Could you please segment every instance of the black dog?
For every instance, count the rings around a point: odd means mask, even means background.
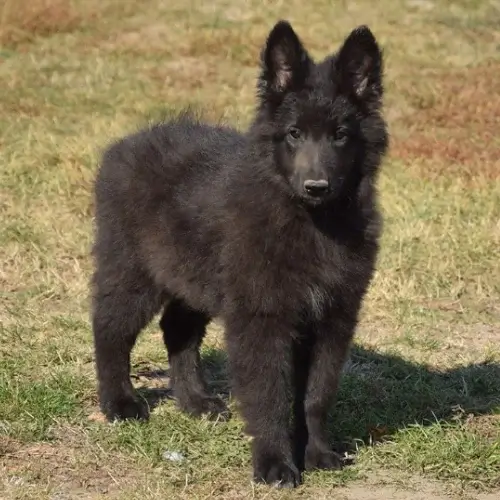
[[[271,31],[262,54],[262,69],[258,84],[258,106],[253,123],[245,135],[227,127],[204,125],[187,114],[120,140],[106,151],[96,181],[96,226],[93,323],[101,406],[108,419],[147,418],[148,408],[136,397],[129,378],[130,352],[139,333],[163,307],[161,326],[169,356],[175,395],[181,408],[194,415],[226,412],[224,402],[208,393],[200,369],[199,349],[208,321],[217,316],[224,320],[233,388],[253,441],[254,479],[289,486],[298,485],[302,469],[340,467],[341,462],[328,443],[326,420],[356,325],[360,306],[375,267],[381,221],[376,204],[376,175],[389,140],[382,114],[382,54],[368,27],[358,27],[348,36],[339,52],[316,65],[289,24],[281,20]]]

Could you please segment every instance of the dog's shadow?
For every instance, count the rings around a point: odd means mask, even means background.
[[[437,422],[453,422],[467,415],[485,415],[500,407],[500,363],[473,364],[447,370],[438,371],[425,365],[410,362],[395,355],[378,353],[355,345],[345,367],[336,403],[332,409],[330,430],[335,446],[339,451],[351,450],[357,441],[368,443],[382,439],[398,430],[413,424],[428,425]],[[230,391],[227,370],[227,358],[225,352],[212,348],[205,348],[202,357],[203,368],[211,391],[228,400]],[[168,386],[168,370],[142,369],[138,368],[136,377],[156,382],[156,387],[145,386],[137,390],[148,402],[151,409],[166,399],[172,399],[173,395]]]
[[[437,370],[423,364],[414,363],[392,354],[383,354],[357,346],[353,348],[350,358],[346,365],[336,404],[332,410],[330,422],[332,437],[341,447],[348,448],[356,441],[360,440],[367,444],[383,439],[399,430],[415,424],[426,425],[456,422],[468,417],[489,414],[500,408],[500,364],[496,363],[473,364],[445,370]]]

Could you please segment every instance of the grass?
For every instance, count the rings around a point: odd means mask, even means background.
[[[0,215],[0,497],[8,499],[39,498],[223,498],[310,498],[385,499],[498,498],[500,487],[500,165],[498,130],[500,107],[496,81],[500,65],[498,29],[500,11],[497,3],[466,0],[325,2],[192,1],[42,0],[16,3],[6,0],[0,3]],[[91,336],[88,318],[88,283],[91,271],[92,206],[91,189],[100,150],[111,140],[186,104],[203,109],[208,119],[222,119],[243,128],[252,116],[257,55],[268,30],[277,18],[289,18],[315,57],[327,54],[355,25],[368,22],[385,48],[387,72],[387,112],[392,136],[391,149],[379,183],[386,222],[377,274],[367,298],[356,342],[331,419],[332,441],[356,459],[345,471],[306,474],[304,486],[292,492],[251,485],[249,448],[238,413],[228,424],[191,419],[179,413],[169,399],[167,362],[156,323],[142,336],[133,356],[134,382],[155,406],[150,424],[104,424],[97,408]],[[213,323],[204,346],[204,358],[213,389],[227,397],[228,389],[220,326]],[[184,460],[172,462],[164,452],[179,452]]]

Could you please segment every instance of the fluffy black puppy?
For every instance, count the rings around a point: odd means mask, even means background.
[[[93,280],[93,326],[101,408],[109,419],[147,418],[148,408],[136,396],[130,381],[130,352],[139,333],[163,307],[161,326],[169,356],[175,394],[181,409],[193,414],[226,412],[223,402],[209,394],[201,374],[199,348],[208,322],[217,315],[224,321],[233,389],[253,440],[254,479],[289,486],[298,485],[302,468],[338,468],[341,462],[328,443],[326,421],[356,324],[361,303],[374,271],[381,222],[376,203],[376,177],[388,140],[382,113],[382,54],[368,27],[358,27],[347,37],[339,51],[316,65],[287,21],[275,24],[263,50],[255,120],[244,135],[228,127],[204,125],[187,114],[123,139],[106,150],[96,181],[96,240],[94,250],[96,268]]]

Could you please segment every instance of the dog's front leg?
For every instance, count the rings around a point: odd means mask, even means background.
[[[226,321],[226,330],[230,369],[232,376],[234,392],[241,406],[242,413],[247,425],[247,431],[253,438],[252,449],[254,472],[254,479],[259,482],[275,484],[281,487],[294,487],[300,483],[300,474],[293,460],[290,426],[291,403],[292,361],[293,329],[282,318],[264,315],[247,314],[243,311],[239,311]]]

